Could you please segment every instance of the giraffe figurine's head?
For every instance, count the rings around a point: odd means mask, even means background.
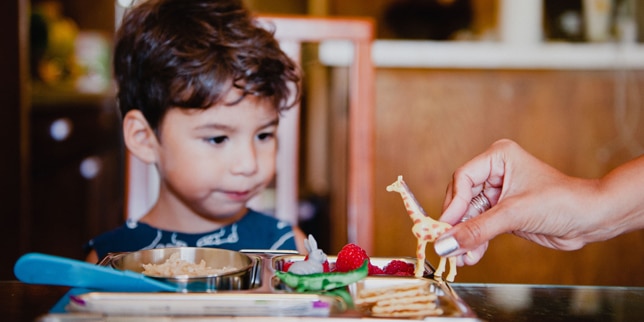
[[[425,211],[416,199],[404,180],[402,175],[399,175],[396,181],[385,188],[389,192],[395,192],[399,193],[403,200],[405,206],[410,216],[426,216]]]
[[[405,191],[405,184],[403,180],[403,176],[401,175],[399,175],[396,181],[386,187],[386,191],[390,192],[394,191],[397,192],[401,192]]]

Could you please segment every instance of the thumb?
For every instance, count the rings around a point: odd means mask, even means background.
[[[495,215],[495,209],[493,208],[484,213],[467,221],[458,224],[438,238],[434,244],[434,248],[437,254],[442,257],[450,257],[464,254],[479,247],[498,235],[506,231],[505,223],[498,218],[502,216]]]

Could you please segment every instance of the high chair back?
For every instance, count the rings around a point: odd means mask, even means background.
[[[370,254],[373,250],[373,203],[374,175],[373,140],[375,116],[374,111],[374,69],[371,56],[371,47],[373,40],[373,22],[368,19],[340,18],[319,18],[307,16],[259,16],[260,22],[265,24],[268,29],[275,28],[275,36],[281,47],[296,63],[301,64],[301,48],[304,43],[323,42],[329,40],[345,40],[353,42],[353,57],[349,67],[347,155],[347,203],[346,223],[331,222],[331,225],[346,225],[347,242],[358,244]],[[298,215],[298,172],[300,125],[300,106],[295,106],[281,116],[278,131],[278,139],[277,174],[275,184],[275,217],[297,225]],[[158,180],[155,169],[143,163],[131,155],[126,156],[126,216],[137,217],[145,213],[156,199]]]

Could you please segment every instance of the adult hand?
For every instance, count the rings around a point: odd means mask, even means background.
[[[441,256],[458,256],[458,265],[473,265],[480,260],[487,248],[488,241],[501,233],[511,233],[544,246],[562,250],[576,250],[590,242],[608,239],[626,231],[644,227],[643,202],[632,190],[629,197],[615,198],[623,203],[605,202],[625,189],[636,188],[632,181],[632,175],[638,175],[640,180],[644,180],[644,156],[632,164],[621,167],[601,180],[584,179],[567,176],[529,154],[513,141],[501,140],[496,142],[486,151],[456,170],[452,181],[448,186],[443,213],[440,219],[453,225],[452,229],[441,236],[434,244],[436,252]],[[489,200],[492,207],[480,215],[469,202],[480,192]],[[638,219],[636,225],[628,225],[634,218]],[[461,223],[466,215],[474,217]]]

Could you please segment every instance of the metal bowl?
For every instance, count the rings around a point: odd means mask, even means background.
[[[257,259],[239,252],[228,250],[212,248],[187,247],[167,248],[145,250],[127,253],[120,253],[110,256],[109,265],[116,269],[143,273],[143,264],[163,264],[173,253],[179,253],[181,259],[189,262],[198,263],[203,259],[208,267],[215,268],[230,268],[234,269],[223,274],[215,274],[204,276],[185,276],[165,277],[149,276],[149,277],[176,285],[179,292],[213,292],[223,290],[248,290],[256,284],[253,278]]]

